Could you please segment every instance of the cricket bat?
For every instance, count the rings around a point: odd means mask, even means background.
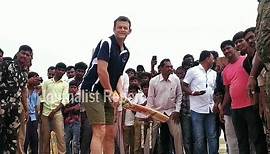
[[[131,103],[128,99],[124,98],[121,98],[123,99],[119,102],[122,104],[123,108],[124,108],[128,109],[132,111],[139,112],[147,116],[149,116],[155,120],[159,121],[163,123],[167,122],[169,119],[170,118],[166,115],[160,112],[149,107],[137,104]],[[113,97],[117,97],[120,98],[117,92],[114,92]]]

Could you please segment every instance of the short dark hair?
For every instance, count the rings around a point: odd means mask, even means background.
[[[73,80],[69,82],[69,86],[74,86],[78,87],[78,85],[76,81],[77,80]]]
[[[164,67],[166,62],[170,62],[170,59],[166,58],[161,61],[159,66],[162,67]]]
[[[190,57],[194,60],[194,57],[190,54],[186,54],[183,58],[183,60]]]
[[[189,62],[184,60],[183,62],[182,60],[182,66],[185,67],[191,67]]]
[[[14,60],[10,57],[3,57],[3,61],[11,61]]]
[[[0,54],[2,54],[3,56],[4,52],[0,47]]]
[[[198,66],[199,64],[199,60],[195,60],[194,62],[194,66]]]
[[[211,52],[206,50],[204,50],[200,53],[199,62],[201,62],[205,60],[205,59],[211,56]]]
[[[144,66],[142,65],[137,65],[136,70],[137,68],[137,72],[140,68],[141,69],[145,71]]]
[[[87,64],[83,62],[79,62],[75,64],[75,70],[79,69],[86,70],[87,68]]]
[[[129,72],[134,72],[132,73],[136,74],[136,72],[133,68],[129,68],[124,72],[128,73]]]
[[[130,84],[128,90],[129,91],[134,89],[137,93],[140,88],[137,86],[139,85],[134,84]]]
[[[117,22],[119,21],[128,22],[129,24],[129,29],[131,26],[131,22],[129,18],[125,16],[119,16],[118,18],[114,20],[114,29],[115,27]]]
[[[55,67],[56,69],[59,68],[66,70],[66,65],[62,62],[58,62],[60,63],[57,63]]]
[[[149,82],[145,81],[140,84],[141,88],[146,88],[144,87],[148,88],[149,86]]]
[[[50,66],[47,70],[47,71],[51,70],[55,70],[55,66]]]
[[[232,40],[235,44],[237,40],[245,38],[244,37],[244,32],[242,31],[237,32],[233,37]]]
[[[19,51],[17,52],[25,51],[29,51],[32,55],[33,53],[32,48],[30,46],[26,45],[22,45],[19,47]]]
[[[256,27],[249,27],[251,28],[247,28],[244,32],[244,35],[245,37],[248,32],[252,32],[255,33]]]
[[[137,76],[141,79],[145,77],[149,77],[147,78],[151,79],[151,73],[147,72],[143,72],[141,73]]]
[[[176,68],[176,70],[180,70],[181,69],[185,70],[185,67],[181,66],[180,66]]]
[[[72,69],[76,69],[75,68],[74,66],[70,66],[66,67],[66,69],[67,71]]]
[[[28,79],[30,79],[32,77],[39,76],[38,73],[34,72],[29,72],[28,75]]]
[[[220,48],[222,51],[224,47],[228,45],[233,46],[231,47],[235,47],[235,45],[233,41],[229,40],[226,40],[222,42],[220,46]]]
[[[213,50],[211,51],[210,51],[214,58],[215,59],[217,59],[219,56],[218,52]]]

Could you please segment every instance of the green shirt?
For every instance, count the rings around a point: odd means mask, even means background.
[[[68,89],[69,87],[67,82],[61,79],[57,81],[53,80],[55,79],[53,78],[44,82],[44,83],[42,86],[42,92],[41,101],[43,104],[43,110],[42,114],[45,116],[48,116],[53,109],[57,108],[57,105],[58,107],[60,103],[64,105],[68,104],[69,100],[69,96]],[[58,110],[60,111],[55,114],[61,114],[61,110]]]

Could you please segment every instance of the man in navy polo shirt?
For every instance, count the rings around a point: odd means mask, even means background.
[[[113,154],[115,146],[114,143],[115,132],[114,129],[114,111],[119,104],[119,102],[114,102],[110,99],[108,94],[112,94],[116,89],[120,96],[124,96],[122,89],[122,84],[121,80],[119,80],[124,70],[124,68],[129,58],[129,52],[124,43],[126,37],[130,34],[131,30],[131,22],[127,17],[121,16],[114,21],[114,26],[113,28],[114,34],[108,38],[106,38],[99,42],[93,54],[91,62],[89,68],[81,86],[82,94],[82,101],[85,107],[87,115],[92,126],[93,135],[90,148],[92,154],[101,154],[99,153]]]

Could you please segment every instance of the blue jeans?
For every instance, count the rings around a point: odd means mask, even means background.
[[[194,145],[194,154],[207,154],[207,151],[209,151],[209,154],[218,154],[218,141],[216,123],[216,117],[214,113],[210,113],[206,114],[199,113],[192,111],[191,110],[192,126],[193,129],[192,129]],[[206,140],[208,143],[209,150],[207,150],[207,145]]]
[[[73,123],[68,125],[65,125],[64,130],[65,128],[65,136],[66,148],[67,154],[79,154],[80,146],[80,126],[81,126],[80,122],[77,121]],[[73,146],[70,146],[70,142],[71,144]]]

